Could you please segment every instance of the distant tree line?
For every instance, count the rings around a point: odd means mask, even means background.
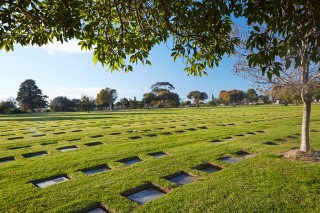
[[[135,96],[133,99],[123,97],[118,100],[118,95],[116,89],[108,88],[101,89],[95,98],[83,94],[80,99],[75,98],[70,99],[65,96],[58,96],[47,102],[48,96],[42,94],[35,81],[31,79],[26,79],[20,86],[16,98],[10,98],[4,101],[0,101],[0,114],[15,114],[29,111],[33,112],[38,111],[48,110],[52,112],[65,112],[80,111],[89,112],[93,110],[101,110],[140,109],[166,108],[173,107],[189,107],[212,106],[227,105],[232,106],[254,104],[267,104],[272,103],[278,100],[283,103],[298,104],[301,100],[298,85],[282,85],[276,84],[267,91],[264,91],[264,95],[259,95],[255,89],[251,88],[245,91],[235,89],[227,91],[225,90],[220,91],[218,99],[211,95],[211,100],[205,102],[208,98],[207,94],[198,90],[190,91],[186,96],[189,100],[183,102],[177,93],[174,93],[175,88],[170,82],[157,82],[151,86],[150,92],[144,93],[142,100],[137,100]],[[320,82],[315,82],[313,86],[312,96],[314,100],[320,100]]]

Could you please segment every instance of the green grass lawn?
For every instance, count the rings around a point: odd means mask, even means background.
[[[16,116],[0,116],[0,212],[86,212],[100,206],[111,212],[261,212],[320,212],[320,163],[300,162],[281,158],[282,153],[299,146],[299,136],[302,111],[302,106],[262,106],[256,107],[218,108],[194,109],[140,110],[117,112],[66,113],[53,117],[52,113],[38,114],[27,114]],[[137,191],[136,189],[150,184],[154,185],[167,194],[145,204],[139,204],[124,197]],[[320,106],[314,104],[311,122],[311,147],[320,151],[320,114]],[[35,187],[37,181],[59,176],[63,175],[71,180],[43,188]],[[166,180],[181,171],[197,179],[183,186]],[[195,167],[207,163],[221,167],[220,171],[212,173],[202,172]],[[101,165],[107,166],[110,170],[87,176],[82,170]],[[226,156],[240,158],[240,162],[229,164],[219,159]],[[124,164],[123,159],[137,157],[142,161],[131,165]],[[244,151],[255,155],[249,158],[237,155],[237,151]],[[58,148],[73,146],[76,150],[61,152]],[[149,154],[163,151],[165,156],[155,158]],[[268,141],[275,145],[263,144]],[[230,136],[235,140],[225,140]],[[45,155],[31,157],[39,153]],[[211,142],[219,139],[222,142]]]

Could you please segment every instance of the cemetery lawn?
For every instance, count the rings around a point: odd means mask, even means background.
[[[299,135],[301,127],[302,106],[256,106],[258,107],[167,109],[122,111],[118,112],[64,113],[55,116],[51,113],[25,114],[17,116],[0,116],[0,212],[86,212],[99,207],[111,212],[275,212],[320,212],[320,162],[306,162],[284,159],[281,154],[299,146]],[[320,105],[313,105],[311,120],[311,145],[313,149],[320,150]],[[140,204],[125,197],[143,190],[150,186],[162,193],[157,198],[144,204]],[[168,181],[177,174],[190,175],[190,183],[183,185]],[[36,186],[39,182],[64,176],[63,182],[42,188]],[[220,171],[209,173],[199,170],[204,163],[215,165]],[[232,157],[239,161],[232,164],[222,161],[222,157]],[[130,165],[124,164],[128,160],[133,160]],[[88,175],[83,171],[95,173]],[[151,156],[155,153],[163,156]]]

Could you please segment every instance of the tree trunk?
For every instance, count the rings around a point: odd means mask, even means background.
[[[303,103],[303,116],[302,120],[301,137],[301,143],[300,150],[304,152],[306,152],[310,150],[310,145],[309,130],[310,126],[311,106],[312,97],[311,92],[308,83],[310,83],[309,80],[309,62],[305,56],[306,46],[307,45],[302,44],[301,55],[304,57],[301,57],[301,65],[300,69],[301,79],[301,87],[302,85],[301,92],[301,96]]]
[[[109,107],[110,107],[109,111],[113,111],[112,106],[113,105],[110,101],[109,103]]]
[[[300,150],[304,152],[306,152],[310,150],[310,145],[309,132],[310,124],[311,106],[311,100],[310,98],[307,98],[303,99],[303,113],[302,122],[301,139],[301,143]],[[302,96],[305,96],[305,94],[302,94]]]

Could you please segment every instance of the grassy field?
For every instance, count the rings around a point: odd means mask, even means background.
[[[52,113],[42,114],[28,114],[17,116],[0,116],[0,212],[87,212],[99,206],[111,212],[273,212],[320,212],[320,163],[300,162],[281,158],[282,153],[299,146],[299,136],[302,110],[301,106],[263,106],[257,107],[150,110],[114,112],[69,113],[53,117]],[[167,194],[145,204],[139,204],[130,200],[126,196],[151,183]],[[320,150],[320,106],[313,106],[311,125],[311,144],[313,149]],[[196,179],[192,182],[184,185],[169,182],[168,178],[183,171]],[[68,177],[68,181],[42,188],[36,186],[37,181],[60,176]],[[208,173],[198,170],[197,166],[207,163],[221,167],[220,172]],[[110,170],[87,176],[82,170],[101,165],[107,166]],[[232,165],[220,160],[228,155],[242,160]],[[137,157],[142,161],[131,165],[124,164],[124,159]],[[73,146],[74,150],[60,152],[59,148]],[[149,154],[162,152],[167,155],[157,158]],[[239,155],[239,150],[255,155],[250,157]]]

